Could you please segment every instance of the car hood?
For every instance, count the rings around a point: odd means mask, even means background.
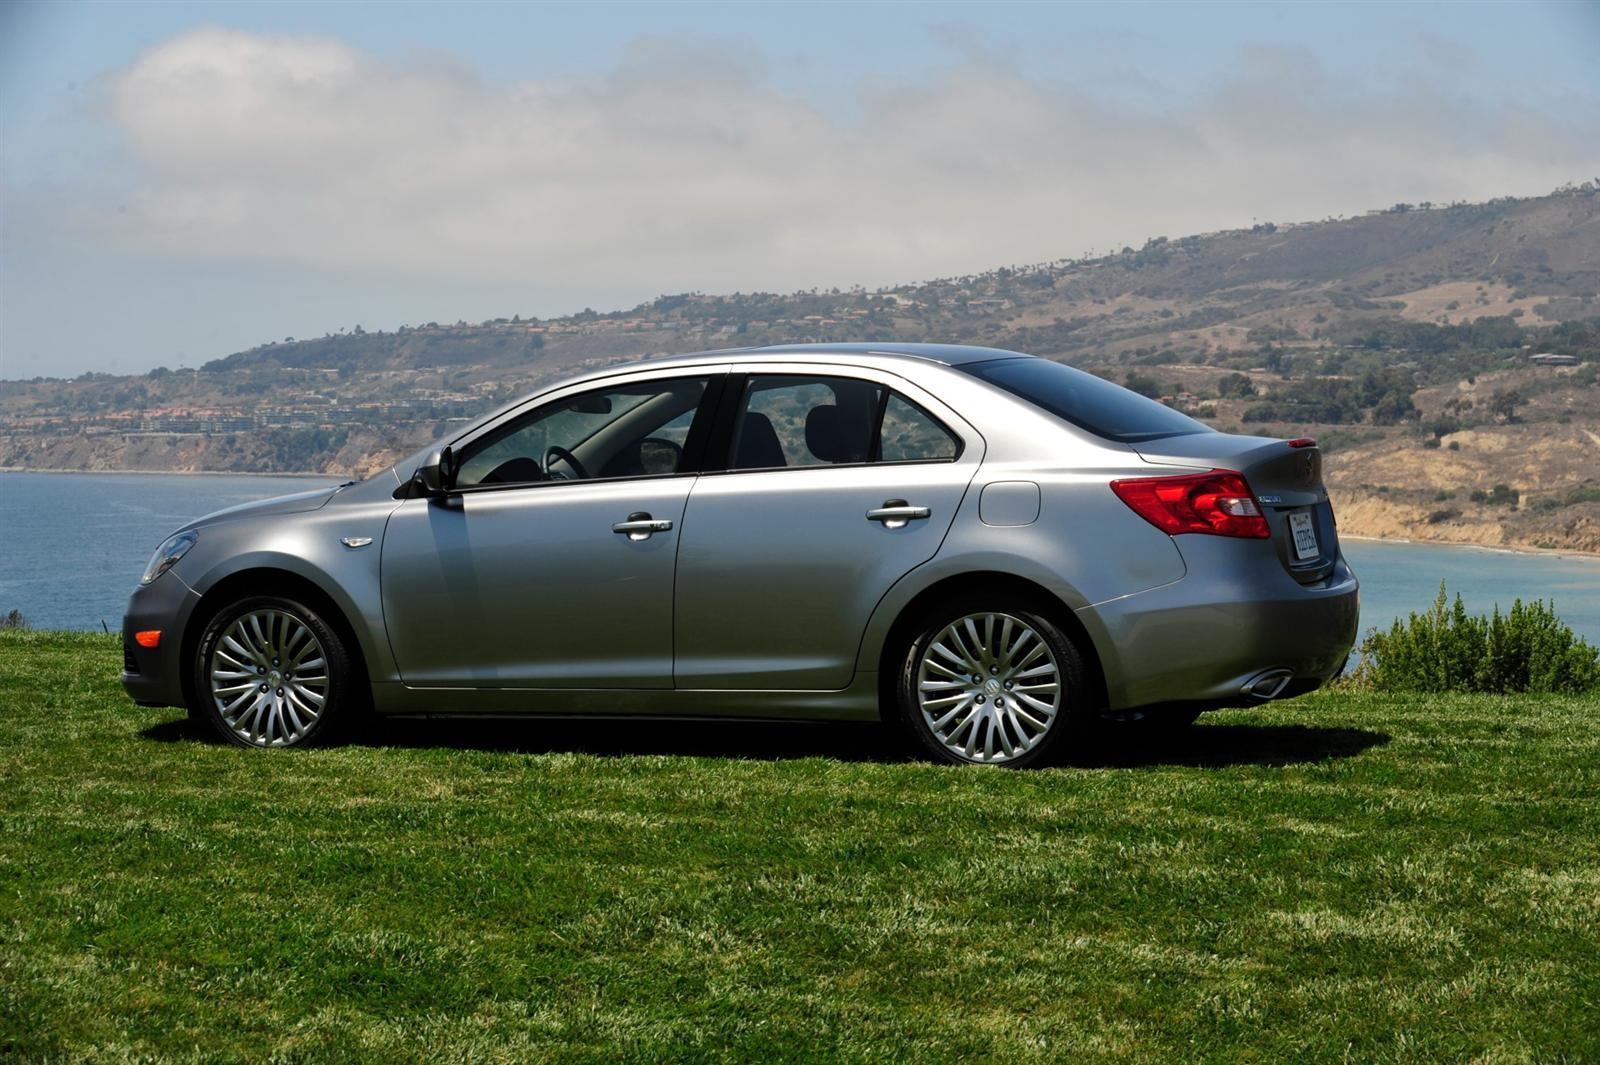
[[[327,504],[345,485],[321,488],[242,504],[211,513],[189,524],[188,528],[199,528],[225,521],[265,516],[303,512],[316,510]]]

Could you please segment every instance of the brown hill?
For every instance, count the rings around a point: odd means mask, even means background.
[[[1599,397],[1591,365],[1562,373],[1527,366],[1528,353],[1549,350],[1600,363],[1600,195],[1591,183],[1542,197],[1453,205],[1399,205],[1363,216],[1150,241],[1101,258],[1016,266],[889,289],[668,296],[620,313],[416,326],[264,344],[187,371],[0,383],[0,467],[289,470],[366,473],[464,419],[567,370],[650,354],[792,341],[897,339],[985,343],[1064,359],[1151,392],[1232,430],[1319,434],[1330,447],[1330,480],[1347,501],[1345,531],[1599,548],[1600,485],[1588,460],[1568,462],[1600,434]],[[1503,483],[1523,502],[1471,500]]]

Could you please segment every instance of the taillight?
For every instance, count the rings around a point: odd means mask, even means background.
[[[1212,470],[1198,474],[1113,480],[1109,486],[1119,498],[1143,518],[1170,535],[1197,533],[1250,538],[1268,538],[1268,525],[1244,477],[1235,471]]]

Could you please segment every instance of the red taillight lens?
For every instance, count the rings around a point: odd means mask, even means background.
[[[1287,441],[1289,447],[1298,449],[1312,447],[1316,447],[1318,442],[1313,438],[1306,437],[1292,439]]]
[[[1250,538],[1268,538],[1268,525],[1244,477],[1235,471],[1213,470],[1201,474],[1114,480],[1109,484],[1113,492],[1140,516],[1170,535],[1197,533]]]

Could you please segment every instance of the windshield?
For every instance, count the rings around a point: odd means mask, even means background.
[[[1134,443],[1173,436],[1212,432],[1209,427],[1165,405],[1090,374],[1042,358],[1022,357],[963,365],[956,368],[991,383],[1097,436],[1123,443]]]

